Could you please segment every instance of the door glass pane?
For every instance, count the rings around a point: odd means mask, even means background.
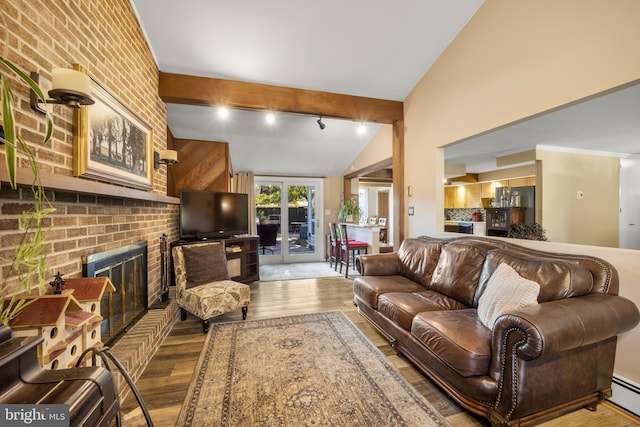
[[[318,179],[301,180],[285,179],[256,179],[255,187],[256,203],[256,219],[258,223],[258,234],[261,238],[260,253],[260,264],[320,261],[323,250],[323,238],[321,233],[320,238],[316,239],[316,231],[322,228],[322,202],[321,198],[322,190],[322,182]],[[268,228],[276,229],[276,243],[272,246],[267,240]]]
[[[288,195],[288,252],[291,256],[314,253],[313,240],[313,222],[314,214],[313,199],[315,191],[313,186],[295,185],[290,185],[287,187]]]
[[[282,256],[281,243],[282,239],[281,230],[281,194],[282,186],[275,184],[261,184],[256,197],[256,217],[258,222],[257,231],[260,238],[260,256]]]

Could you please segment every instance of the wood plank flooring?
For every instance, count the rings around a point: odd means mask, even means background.
[[[392,362],[405,378],[443,414],[453,426],[471,427],[489,425],[484,420],[471,415],[448,398],[406,360],[397,356],[384,338],[363,318],[359,315],[352,302],[352,281],[341,277],[284,281],[262,282],[251,285],[251,301],[247,319],[258,319],[326,311],[342,311]],[[205,339],[200,320],[190,315],[185,322],[179,320],[136,384],[147,406],[155,426],[174,426],[177,419]],[[547,427],[584,426],[640,426],[640,420],[610,404],[600,404],[596,412],[581,409],[541,425]],[[130,395],[122,404],[124,426],[146,425],[134,397]],[[212,319],[212,323],[242,320],[239,311]]]

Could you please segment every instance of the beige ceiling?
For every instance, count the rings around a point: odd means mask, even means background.
[[[300,0],[190,0],[179,2],[172,0],[131,0],[160,71],[242,81],[392,100],[401,102],[481,5],[482,0],[405,0],[393,3],[386,0],[326,0],[319,2]],[[232,111],[228,121],[220,122],[213,108],[168,104],[168,125],[175,137],[229,142],[234,170],[270,174],[310,176],[341,175],[378,130],[380,125],[370,124],[364,137],[356,132],[357,123],[341,120],[323,119],[327,126],[321,132],[314,117],[285,114],[277,115],[275,127],[265,127],[262,112]]]

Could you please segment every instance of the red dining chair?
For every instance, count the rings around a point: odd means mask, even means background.
[[[348,278],[350,259],[355,260],[355,251],[357,251],[359,255],[363,249],[366,255],[368,248],[368,243],[361,241],[350,239],[348,238],[347,225],[345,224],[341,224],[340,249],[340,273],[342,273],[342,265],[345,265],[345,278]]]

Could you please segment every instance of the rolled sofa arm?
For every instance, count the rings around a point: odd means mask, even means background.
[[[356,268],[362,276],[386,276],[398,274],[398,256],[394,253],[384,253],[378,254],[360,255],[356,257]]]
[[[640,322],[640,312],[633,302],[621,296],[605,294],[590,294],[588,295],[547,302],[513,311],[498,318],[494,325],[492,343],[495,354],[503,354],[513,342],[509,344],[509,334],[520,334],[520,343],[517,348],[517,356],[525,360],[530,360],[559,353],[607,339],[632,329]]]

